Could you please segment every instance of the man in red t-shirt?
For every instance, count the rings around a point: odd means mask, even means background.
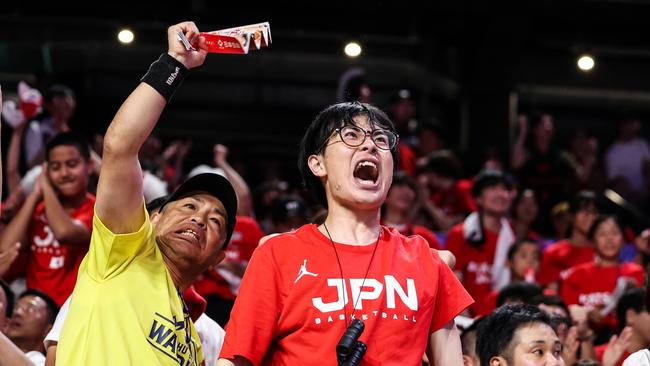
[[[569,205],[569,209],[572,219],[572,230],[570,239],[563,239],[547,247],[543,253],[539,277],[539,283],[553,291],[557,292],[559,288],[559,283],[563,277],[570,268],[583,263],[593,262],[594,258],[593,244],[588,237],[588,232],[598,214],[595,193],[590,191],[581,191],[574,198]]]
[[[420,160],[420,167],[421,173],[418,179],[430,196],[431,204],[425,207],[429,212],[439,229],[446,230],[463,220],[465,216],[477,209],[474,199],[471,192],[472,182],[461,178],[461,168],[460,163],[454,154],[448,150],[439,150]]]
[[[489,312],[489,305],[484,302],[487,297],[493,290],[499,290],[509,282],[508,278],[501,279],[494,276],[500,270],[506,270],[507,253],[515,238],[507,218],[512,198],[511,183],[507,176],[502,172],[491,169],[487,169],[480,172],[475,179],[472,191],[478,205],[478,211],[473,213],[463,222],[453,227],[448,233],[446,241],[446,249],[450,250],[456,257],[456,272],[470,294],[476,301],[471,309],[474,314],[484,314]],[[503,247],[500,251],[499,261],[496,262],[498,243]]]
[[[54,137],[46,146],[46,162],[44,170],[21,209],[7,227],[0,238],[0,244],[4,250],[18,242],[27,253],[28,258],[25,270],[27,288],[40,290],[47,294],[60,306],[72,292],[76,281],[78,268],[88,248],[90,238],[95,197],[88,192],[88,178],[93,169],[88,146],[83,139],[71,133],[63,133]]]
[[[359,103],[343,103],[328,107],[320,113],[308,128],[302,141],[298,161],[305,184],[329,211],[322,225],[307,224],[295,231],[271,237],[254,252],[244,277],[231,316],[218,365],[335,365],[348,362],[337,350],[337,344],[350,325],[360,320],[366,327],[357,340],[368,345],[360,365],[420,365],[426,350],[432,365],[462,365],[461,345],[453,318],[471,304],[472,300],[452,272],[425,240],[418,236],[406,237],[395,230],[380,225],[380,208],[391,184],[397,151],[397,140],[392,123],[385,114],[373,106]]]
[[[237,216],[231,240],[225,252],[225,259],[220,263],[209,268],[202,274],[194,284],[197,292],[208,300],[206,314],[224,327],[228,321],[235,299],[238,293],[241,280],[253,252],[264,234],[257,222],[253,218],[245,216]]]

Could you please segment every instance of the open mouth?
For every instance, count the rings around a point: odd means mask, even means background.
[[[179,234],[191,240],[191,241],[195,241],[198,242],[199,240],[199,236],[194,230],[190,229],[187,229],[177,232]]]
[[[376,183],[378,178],[378,169],[376,163],[369,161],[359,161],[356,166],[353,173],[354,177],[364,182]]]

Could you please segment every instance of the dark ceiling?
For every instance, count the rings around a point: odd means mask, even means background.
[[[118,0],[75,5],[56,2],[34,4],[27,1],[6,3],[0,13],[0,82],[6,90],[23,78],[41,87],[54,82],[64,82],[74,87],[80,97],[76,123],[88,133],[101,131],[152,60],[165,49],[165,27],[182,20],[194,19],[201,30],[211,30],[263,21],[272,23],[273,46],[246,56],[211,55],[205,65],[190,76],[162,119],[159,133],[165,138],[188,136],[198,140],[228,142],[244,161],[256,156],[287,157],[294,153],[295,145],[307,122],[322,107],[332,102],[339,76],[351,66],[363,66],[373,90],[376,103],[383,106],[394,91],[405,86],[415,91],[421,117],[435,116],[449,127],[451,144],[468,153],[478,153],[490,146],[506,146],[517,111],[548,110],[554,113],[560,129],[588,128],[599,134],[607,130],[619,109],[633,109],[644,115],[650,111],[650,72],[650,40],[647,29],[650,1],[538,1],[495,7],[495,2],[448,1],[427,3],[411,1],[301,2],[230,3],[205,0],[145,3]],[[352,38],[361,42],[365,53],[357,60],[346,59],[341,52],[344,43]],[[129,26],[136,32],[136,41],[128,47],[117,44],[115,37],[120,26]],[[591,53],[596,59],[596,67],[589,73],[578,72],[575,61],[580,53]]]

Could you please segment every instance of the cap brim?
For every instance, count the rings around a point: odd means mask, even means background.
[[[161,209],[170,202],[174,201],[193,192],[205,192],[220,200],[226,210],[227,218],[227,236],[222,249],[225,249],[230,241],[236,220],[236,215],[238,204],[238,200],[232,184],[224,177],[218,174],[212,173],[203,173],[194,176],[188,179],[179,186],[169,197],[161,207]]]

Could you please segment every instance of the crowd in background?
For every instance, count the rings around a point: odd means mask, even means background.
[[[604,146],[587,131],[576,131],[564,149],[556,142],[553,116],[547,113],[521,114],[509,158],[489,153],[478,171],[468,171],[449,141],[445,125],[417,113],[417,107],[408,90],[398,90],[386,108],[399,133],[399,166],[382,210],[382,222],[406,235],[422,235],[433,249],[448,250],[455,256],[454,270],[476,302],[464,314],[463,352],[469,364],[480,365],[475,349],[477,326],[470,319],[481,319],[506,303],[533,304],[547,313],[562,343],[562,355],[566,365],[620,365],[629,354],[650,346],[650,316],[644,300],[650,251],[648,221],[650,150],[641,132],[641,119],[630,113],[611,123],[617,137],[610,146]],[[99,134],[91,141],[72,130],[69,122],[76,108],[75,92],[63,85],[54,85],[40,92],[23,85],[17,98],[3,108],[3,133],[11,135],[2,160],[6,187],[0,214],[0,330],[23,351],[45,354],[44,338],[53,324],[57,311],[73,291],[78,266],[87,251],[91,232],[95,187],[101,162],[102,138]],[[207,302],[204,313],[225,328],[249,258],[265,235],[293,230],[306,223],[322,220],[325,211],[295,183],[279,178],[251,187],[229,160],[229,147],[215,143],[210,165],[186,166],[193,145],[185,140],[175,140],[166,145],[152,135],[140,151],[140,163],[144,171],[144,192],[147,203],[168,194],[186,178],[204,172],[219,172],[232,182],[240,201],[235,229],[224,261],[204,273],[193,287]],[[341,81],[338,100],[372,102],[372,92],[361,73],[353,72]]]

